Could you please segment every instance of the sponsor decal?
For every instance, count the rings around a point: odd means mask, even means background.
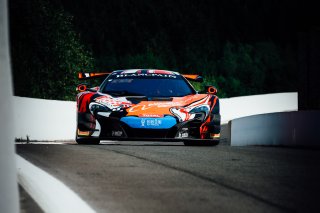
[[[112,131],[111,135],[112,133],[112,136],[120,137],[124,134],[123,133],[122,131]]]
[[[147,126],[151,127],[150,126],[154,127],[158,127],[162,124],[162,120],[158,119],[141,119],[141,127]]]
[[[150,73],[127,73],[121,74],[123,73],[115,75],[115,78],[133,77],[155,77],[170,78],[174,78],[174,79],[178,77],[175,75],[170,74],[166,74]]]
[[[192,95],[181,98],[175,98],[171,101],[143,101],[126,109],[128,116],[146,117],[158,117],[158,115],[163,115],[165,118],[165,115],[174,115],[179,118],[180,122],[192,119],[194,119],[197,111],[202,111],[202,106],[206,108],[205,112],[209,110],[210,112],[210,106],[211,104],[210,99],[211,95]]]
[[[139,114],[138,117],[144,117],[155,118],[159,118],[164,117],[164,115],[154,114]]]
[[[163,108],[180,107],[184,106],[193,101],[195,97],[192,95],[176,101],[161,102],[157,101],[151,102],[141,102],[140,104],[133,106],[127,110],[130,114],[131,113],[142,111],[146,111],[152,108]],[[191,104],[190,107],[195,106],[197,106],[208,101],[208,97],[209,96],[205,97],[205,98],[195,102],[196,103]]]
[[[95,98],[95,100],[98,103],[102,104],[106,106],[114,111],[115,110],[120,110],[122,108],[127,108],[131,106],[132,104],[127,99],[123,97],[119,98],[113,98],[110,96],[102,96]]]
[[[166,116],[162,118],[143,118],[134,116],[130,116],[128,117],[124,117],[119,120],[129,125],[131,128],[135,128],[154,129],[166,129],[170,128],[176,124],[177,122],[175,118],[171,116]]]
[[[187,128],[182,128],[178,133],[177,137],[180,138],[188,138],[189,136],[189,131],[188,133],[189,129]]]
[[[168,108],[179,105],[181,105],[185,102],[152,102],[154,103],[142,104],[136,105],[131,107],[128,111],[129,112],[131,112],[144,111],[154,107],[159,108]]]
[[[176,72],[164,70],[150,70],[146,71],[149,73],[164,74],[171,74],[172,75],[173,74],[178,75],[178,73]]]

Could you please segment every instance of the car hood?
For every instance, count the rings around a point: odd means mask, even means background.
[[[141,101],[140,103],[136,104],[133,105],[126,109],[127,113],[128,113],[127,116],[150,117],[161,117],[164,115],[175,115],[175,114],[172,109],[178,109],[186,107],[202,100],[206,103],[205,99],[209,96],[205,94],[199,94],[197,95],[191,95],[183,97],[175,97],[170,101]]]
[[[189,112],[196,108],[202,107],[205,111],[207,116],[210,109],[210,105],[212,105],[212,95],[206,94],[197,94],[193,95],[189,95],[184,97],[176,97],[161,99],[154,99],[149,102],[146,98],[140,97],[135,98],[131,97],[117,97],[117,98],[107,95],[105,95],[94,98],[95,102],[106,106],[114,112],[118,111],[127,112],[123,115],[127,116],[151,118],[161,118],[168,115],[178,117],[180,121],[185,121],[193,118]]]
[[[183,108],[197,106],[203,104],[208,104],[211,95],[205,94],[196,94],[194,95],[190,95],[182,97],[173,97],[170,101],[165,99],[160,101],[159,100],[151,101],[142,98],[141,101],[131,101],[132,97],[127,99],[126,97],[120,97],[116,98],[109,95],[105,95],[99,96],[94,98],[94,102],[102,104],[106,106],[114,111],[121,110],[126,110],[127,116],[150,117],[155,117],[172,114],[172,108]]]

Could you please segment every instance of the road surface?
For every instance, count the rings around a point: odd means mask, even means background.
[[[319,212],[320,190],[320,150],[271,147],[231,147],[225,141],[214,147],[193,147],[185,146],[181,143],[149,142],[109,142],[98,145],[77,145],[73,143],[51,144],[17,144],[17,153],[24,158],[55,177],[67,185],[92,207],[96,212],[137,212],[141,213],[158,212],[256,212]],[[41,212],[41,210],[25,201],[29,199],[22,189],[22,212]]]

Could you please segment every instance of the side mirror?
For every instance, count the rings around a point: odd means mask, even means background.
[[[97,92],[99,89],[99,87],[88,88],[86,84],[81,84],[77,86],[76,91],[79,92],[89,91],[92,92]]]
[[[217,90],[214,86],[205,86],[205,92],[212,95],[216,95],[218,91]]]
[[[94,87],[92,88],[87,88],[87,91],[93,92],[97,92],[99,89],[99,87]]]
[[[83,92],[87,90],[87,86],[85,84],[81,84],[77,86],[76,91],[79,92]]]

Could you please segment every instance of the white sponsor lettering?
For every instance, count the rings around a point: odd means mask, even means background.
[[[171,78],[177,78],[177,76],[175,75],[165,74],[149,73],[143,73],[145,74],[139,73],[141,74],[133,73],[126,73],[122,74],[118,74],[115,76],[116,78],[131,77],[139,77],[143,76],[148,77],[156,77]]]
[[[161,125],[162,123],[163,122],[159,119],[142,119],[141,122],[141,126],[155,126],[157,127]]]
[[[137,116],[142,117],[146,117],[151,118],[152,117],[159,118],[164,116],[165,115],[153,114],[141,114]]]
[[[112,136],[121,137],[123,133],[122,131],[112,131]]]

